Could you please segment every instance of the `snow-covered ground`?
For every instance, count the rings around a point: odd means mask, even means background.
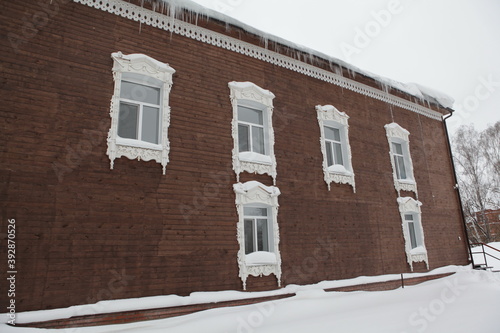
[[[407,333],[418,332],[467,332],[500,333],[500,273],[496,273],[473,270],[469,267],[455,267],[456,273],[448,277],[390,291],[370,292],[324,292],[325,283],[306,287],[296,287],[296,296],[290,298],[250,305],[234,307],[213,309],[179,317],[118,325],[53,330],[0,326],[0,331],[6,333],[21,332],[26,333],[44,332],[99,333],[126,332],[211,333],[232,332],[243,333],[260,332],[285,333],[303,332],[314,333],[329,332],[385,332]],[[110,308],[115,301],[108,301]]]

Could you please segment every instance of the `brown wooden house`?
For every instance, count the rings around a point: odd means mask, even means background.
[[[288,284],[305,284],[370,275],[424,271],[447,265],[468,263],[466,237],[461,217],[443,117],[453,111],[432,94],[411,95],[407,90],[393,88],[344,63],[278,39],[264,38],[255,30],[221,16],[199,14],[189,2],[175,10],[162,2],[106,0],[3,1],[1,15],[1,159],[2,245],[10,219],[16,224],[17,311],[57,308],[101,300],[172,294],[185,295],[195,291],[245,290],[272,290]],[[6,260],[2,260],[1,291],[6,289]],[[1,246],[1,258],[6,258],[7,246]]]

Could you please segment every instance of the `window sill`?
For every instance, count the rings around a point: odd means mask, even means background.
[[[255,163],[268,165],[272,165],[272,161],[270,156],[265,155],[253,152],[240,152],[238,155],[240,161],[250,162]]]
[[[245,262],[247,266],[253,266],[272,265],[276,265],[277,261],[276,254],[271,252],[263,251],[258,251],[245,255]]]
[[[117,137],[116,140],[116,144],[118,145],[134,147],[139,148],[149,149],[161,151],[162,149],[162,145],[141,141],[133,139],[128,139]]]
[[[427,254],[427,253],[426,249],[422,246],[419,246],[415,248],[411,250],[410,249],[410,254],[413,255],[418,255]]]
[[[338,174],[348,176],[352,176],[353,174],[351,171],[347,170],[344,166],[339,164],[334,164],[336,165],[329,166],[327,169],[329,173],[334,174]]]
[[[411,179],[398,179],[396,180],[400,183],[406,184],[410,184],[412,185],[416,184],[415,180]]]

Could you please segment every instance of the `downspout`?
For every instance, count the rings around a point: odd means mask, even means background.
[[[466,223],[466,220],[462,203],[462,199],[460,194],[458,182],[458,178],[456,174],[456,170],[453,158],[453,153],[451,148],[451,144],[446,121],[448,119],[452,116],[455,111],[450,109],[450,114],[443,117],[444,130],[445,132],[449,154],[450,155],[453,177],[455,185],[454,188],[456,191],[458,199],[460,209],[460,213],[466,237],[467,245],[471,263],[474,269],[474,261],[471,246],[469,240],[469,236]]]

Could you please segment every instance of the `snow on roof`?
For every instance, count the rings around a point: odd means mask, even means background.
[[[191,0],[149,0],[153,5],[154,10],[158,8],[162,11],[167,8],[169,15],[181,20],[185,20],[187,14],[197,21],[199,16],[215,19],[226,23],[226,25],[231,25],[242,29],[261,38],[264,42],[267,49],[268,41],[271,41],[286,46],[309,55],[310,58],[316,57],[337,65],[351,73],[358,73],[373,79],[381,85],[381,89],[388,93],[389,88],[396,89],[429,103],[436,103],[446,108],[453,108],[454,99],[443,93],[427,87],[414,83],[403,83],[368,72],[339,59],[301,45],[292,42],[268,33],[257,29],[238,20],[224,14],[208,8],[196,3]],[[341,71],[336,74],[342,75]]]

